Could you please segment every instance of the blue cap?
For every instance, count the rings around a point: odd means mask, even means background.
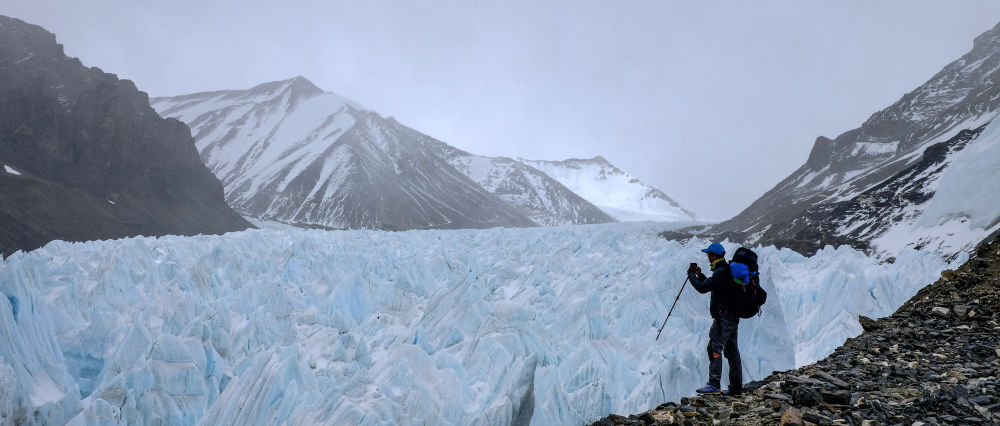
[[[712,253],[720,256],[725,255],[725,251],[723,247],[720,243],[713,243],[707,248],[700,251],[707,253]]]

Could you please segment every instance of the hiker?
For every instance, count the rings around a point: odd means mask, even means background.
[[[712,274],[710,278],[705,276],[698,265],[693,262],[688,271],[688,277],[693,287],[702,294],[711,292],[710,310],[713,321],[709,334],[709,343],[707,348],[709,359],[709,379],[705,387],[695,390],[699,393],[717,393],[721,392],[722,358],[723,354],[729,363],[729,374],[730,388],[723,393],[732,397],[742,393],[742,369],[738,344],[738,328],[740,317],[726,306],[728,298],[725,292],[731,291],[733,278],[729,265],[724,259],[725,251],[721,243],[713,243],[701,251],[707,254]]]

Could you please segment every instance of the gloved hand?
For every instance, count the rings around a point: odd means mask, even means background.
[[[691,263],[687,271],[688,274],[694,273],[700,275],[702,271],[701,270],[697,263]]]

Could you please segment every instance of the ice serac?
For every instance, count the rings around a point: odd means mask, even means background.
[[[17,19],[0,16],[0,251],[5,256],[17,250],[32,250],[56,239],[78,241],[148,235],[218,233],[245,229],[252,226],[226,205],[219,180],[201,163],[188,128],[176,120],[161,118],[149,105],[148,97],[131,82],[96,68],[85,67],[77,58],[68,58],[52,33]]]
[[[481,186],[510,204],[518,208],[535,222],[543,226],[577,225],[616,222],[614,218],[546,174],[531,166],[507,157],[490,157],[475,155],[436,141],[431,141],[428,145],[438,155]]]
[[[520,211],[478,185],[433,152],[428,146],[440,142],[335,94],[322,91],[302,76],[287,80],[268,83],[246,90],[222,91],[152,99],[153,106],[163,115],[177,118],[191,126],[202,159],[219,177],[225,186],[226,199],[233,208],[249,216],[308,226],[397,230],[447,228],[485,228],[501,226],[535,226],[534,222]]]
[[[215,236],[139,238],[81,243],[55,242],[31,253],[15,253],[0,264],[0,424],[22,415],[31,424],[107,425],[122,424],[241,424],[252,423],[342,425],[444,424],[586,424],[613,412],[638,412],[689,394],[705,380],[709,297],[685,289],[658,341],[653,339],[680,288],[689,262],[701,260],[702,239],[683,244],[658,238],[659,223],[615,223],[582,226],[393,232],[260,229]],[[823,249],[814,257],[768,247],[759,248],[763,285],[770,294],[761,317],[741,322],[740,342],[747,381],[819,359],[861,329],[857,316],[884,317],[947,267],[933,252],[906,250],[891,265],[847,247]]]
[[[550,176],[619,221],[645,221],[688,222],[696,220],[695,215],[681,206],[660,190],[647,185],[616,167],[600,156],[589,159],[569,159],[562,161],[552,161],[517,159],[521,163],[537,169]]]
[[[999,25],[975,38],[972,50],[947,66],[928,81],[890,106],[874,114],[858,128],[844,133],[834,139],[818,137],[806,163],[738,215],[701,234],[716,238],[729,237],[749,243],[776,244],[811,253],[828,244],[843,244],[889,253],[899,247],[930,247],[951,258],[975,245],[995,223],[995,217],[974,217],[966,214],[966,221],[952,223],[951,228],[921,228],[907,236],[901,229],[908,229],[927,208],[926,203],[943,194],[937,183],[964,149],[974,149],[985,126],[995,118],[1000,107],[1000,31]],[[993,202],[999,201],[994,195],[980,194]],[[949,187],[949,191],[963,191],[973,189]],[[982,155],[995,155],[994,151],[986,150]]]

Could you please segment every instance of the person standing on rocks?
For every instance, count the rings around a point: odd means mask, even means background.
[[[734,396],[742,394],[742,368],[738,344],[738,328],[740,317],[729,311],[727,304],[728,296],[727,292],[733,289],[733,277],[728,264],[724,259],[725,253],[724,247],[719,243],[712,243],[708,248],[701,250],[708,255],[712,277],[706,277],[694,262],[688,270],[688,277],[693,287],[702,294],[711,292],[710,309],[713,322],[709,334],[709,343],[707,348],[709,359],[709,380],[705,386],[695,391],[699,393],[721,393],[722,355],[728,360],[730,388],[723,394]]]

